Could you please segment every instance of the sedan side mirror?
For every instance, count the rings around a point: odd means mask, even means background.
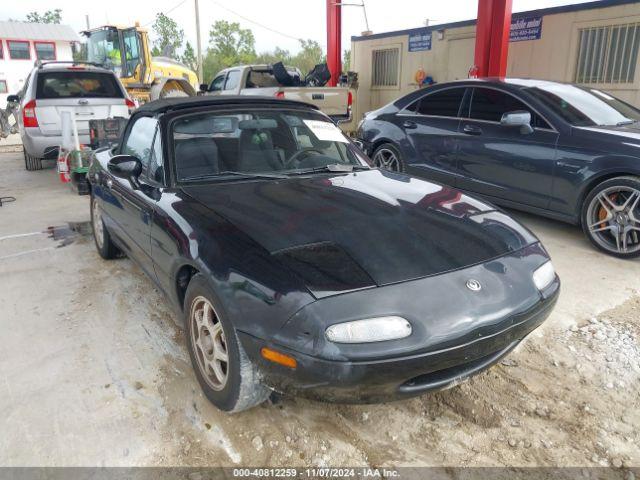
[[[501,121],[501,125],[509,127],[520,127],[520,133],[524,135],[533,133],[533,129],[531,126],[531,113],[527,111],[520,110],[516,111],[508,112],[502,115]]]
[[[15,94],[11,95],[8,95],[7,98],[7,102],[10,103],[18,103],[20,102],[20,98],[19,95]]]
[[[117,155],[111,158],[108,162],[107,167],[110,173],[119,178],[121,178],[129,181],[134,189],[138,189],[140,185],[139,186],[138,178],[142,171],[142,163],[137,157],[130,155],[122,154],[124,155]]]

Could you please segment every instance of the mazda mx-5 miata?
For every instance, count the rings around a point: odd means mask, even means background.
[[[244,97],[164,99],[146,104],[132,114],[118,147],[97,151],[88,174],[91,186],[91,215],[97,248],[102,258],[114,258],[120,251],[132,259],[154,280],[184,319],[188,349],[199,382],[210,401],[224,411],[240,411],[264,401],[272,390],[340,402],[375,402],[402,398],[452,386],[500,360],[549,315],[561,287],[547,252],[533,234],[498,209],[445,186],[371,167],[368,160],[328,117],[310,105],[285,100]]]

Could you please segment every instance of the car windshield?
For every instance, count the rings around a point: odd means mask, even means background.
[[[640,111],[626,103],[608,94],[597,89],[565,84],[547,84],[524,89],[543,103],[570,124],[576,126],[611,126],[630,124],[640,120]]]
[[[250,111],[235,111],[231,113],[199,113],[179,118],[173,124],[172,131],[176,172],[179,180],[186,181],[217,177],[259,176],[263,178],[281,178],[285,176],[323,171],[348,171],[360,168],[370,168],[340,129],[325,117],[313,111],[287,110],[256,110]]]

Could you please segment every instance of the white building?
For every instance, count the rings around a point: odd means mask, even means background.
[[[5,107],[7,94],[16,94],[22,87],[26,78],[37,60],[45,61],[49,60],[68,61],[72,60],[72,44],[80,41],[78,34],[68,25],[30,23],[11,21],[0,21],[0,106]]]

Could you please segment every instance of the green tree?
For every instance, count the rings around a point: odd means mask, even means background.
[[[343,65],[342,69],[344,73],[350,71],[351,67],[351,49],[344,51],[343,58]]]
[[[197,60],[195,52],[189,41],[187,41],[185,47],[184,51],[181,57],[181,62],[187,66],[192,70],[197,71]]]
[[[289,51],[281,48],[277,46],[273,52],[264,52],[260,54],[256,57],[255,63],[260,64],[271,64],[281,62],[286,65],[290,65],[292,57]]]
[[[172,19],[162,13],[158,13],[152,27],[156,38],[153,43],[152,55],[157,56],[161,55],[170,57],[179,60],[178,52],[182,46],[184,35],[183,29],[179,28],[177,23]]]
[[[54,9],[52,10],[48,10],[41,14],[36,11],[29,12],[26,16],[26,21],[29,23],[37,23],[56,24],[60,24],[62,20],[61,14],[62,10],[60,9]]]
[[[214,23],[211,28],[209,38],[209,48],[206,53],[203,63],[204,76],[207,81],[211,81],[214,75],[223,69],[235,65],[255,63],[257,56],[255,49],[255,38],[251,30],[241,28],[239,23],[220,20]]]
[[[291,60],[291,65],[298,68],[304,76],[310,71],[311,71],[315,65],[326,61],[326,57],[320,45],[317,41],[309,39],[310,40],[300,40],[301,49]]]

